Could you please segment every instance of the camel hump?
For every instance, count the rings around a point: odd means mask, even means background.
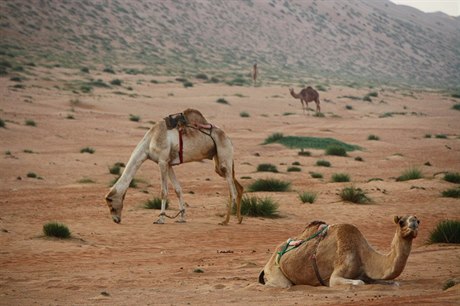
[[[198,124],[204,125],[209,124],[205,117],[201,114],[201,112],[195,109],[194,109],[188,108],[190,109],[186,109],[183,113],[186,118],[188,123],[191,124],[196,125],[200,125]]]

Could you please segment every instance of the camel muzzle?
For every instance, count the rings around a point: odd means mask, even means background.
[[[121,221],[121,217],[117,216],[112,216],[112,220],[116,223],[119,224]]]

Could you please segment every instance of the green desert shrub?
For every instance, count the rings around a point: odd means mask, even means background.
[[[370,140],[379,140],[381,139],[377,136],[372,134],[370,135],[369,135],[367,139]]]
[[[108,73],[115,74],[115,72],[113,68],[109,67],[105,67],[103,70],[103,72]]]
[[[224,98],[220,98],[216,100],[216,102],[222,104],[227,104],[228,106],[229,102]]]
[[[131,114],[129,116],[129,120],[135,122],[139,122],[140,120],[140,116]]]
[[[145,202],[143,207],[146,209],[161,209],[161,202],[162,202],[161,198],[155,197],[155,198],[148,200]],[[166,200],[166,209],[168,209],[169,205],[169,200]]]
[[[34,120],[28,119],[26,120],[25,121],[25,125],[27,126],[31,126],[35,127],[36,126],[36,122]]]
[[[349,186],[351,187],[346,187],[340,191],[340,197],[345,201],[359,204],[363,204],[368,203],[371,201],[361,189],[353,186]]]
[[[325,151],[326,156],[327,155],[338,156],[347,156],[346,149],[340,146],[336,146],[335,145],[331,146],[328,146]]]
[[[55,222],[49,222],[43,226],[43,232],[45,236],[65,239],[70,238],[71,234],[71,233],[67,226],[66,225]]]
[[[110,80],[110,84],[116,86],[121,86],[122,84],[122,80],[118,79],[113,79],[111,82]]]
[[[309,151],[304,151],[304,150],[302,147],[301,149],[298,153],[299,156],[311,156],[311,152]]]
[[[460,221],[456,220],[444,220],[439,222],[435,228],[430,232],[428,240],[429,243],[449,243],[460,244]]]
[[[262,163],[264,164],[259,164],[257,167],[257,171],[260,172],[270,172],[277,173],[278,171],[276,166],[272,164],[266,163]]]
[[[81,184],[91,184],[95,183],[95,181],[89,178],[83,178],[77,181],[77,182]]]
[[[458,198],[460,198],[460,188],[451,188],[446,190],[445,190],[441,193],[443,197]]]
[[[358,156],[353,159],[356,161],[361,161],[362,163],[363,159],[363,158],[359,156]]]
[[[109,170],[110,174],[119,175],[121,171],[121,166],[117,164],[116,164],[111,167],[109,167]]]
[[[276,192],[280,192],[289,191],[291,183],[290,182],[274,179],[259,179],[254,182],[248,187],[248,191],[253,192],[261,191]]]
[[[93,154],[95,151],[95,149],[90,147],[84,147],[86,148],[82,148],[80,151],[80,153],[86,153]]]
[[[456,172],[455,173],[451,172],[449,172],[444,175],[444,180],[453,183],[455,183],[459,184],[460,182],[460,173]]]
[[[460,104],[456,104],[452,106],[452,109],[456,110],[460,110]],[[459,97],[460,99],[460,95],[459,93]]]
[[[316,178],[320,179],[318,178],[323,178],[323,175],[321,173],[313,172],[309,172],[312,178]]]
[[[30,178],[37,178],[38,176],[36,173],[32,172],[28,172],[26,176]]]
[[[255,217],[264,217],[273,218],[278,217],[278,210],[279,206],[278,203],[269,197],[260,198],[256,196],[249,196],[245,195],[242,199],[241,204],[241,214],[246,216]],[[233,207],[233,214],[236,214],[236,207]]]
[[[4,120],[0,118],[0,128],[5,128],[6,126],[6,124]]]
[[[422,173],[421,172],[418,168],[412,168],[405,170],[402,174],[402,175],[397,178],[396,181],[405,181],[419,179],[423,177]]]
[[[183,82],[183,86],[186,88],[191,87],[193,87],[193,83],[189,81],[185,81],[187,82]]]
[[[317,166],[328,167],[332,166],[331,165],[331,163],[329,161],[325,160],[321,160],[323,159],[319,160],[316,163]]]
[[[207,75],[203,73],[200,73],[196,75],[195,78],[198,79],[204,80],[208,80],[208,76]]]
[[[85,67],[83,67],[79,70],[84,73],[89,73],[89,68]]]
[[[291,166],[287,168],[287,172],[300,172],[303,170],[299,167],[295,166]]]
[[[246,118],[250,117],[249,113],[244,111],[243,111],[241,112],[240,113],[240,117]]]
[[[264,144],[268,144],[277,142],[278,141],[284,137],[285,136],[281,133],[273,133],[273,134],[266,138],[264,142]]]
[[[349,182],[350,180],[350,178],[348,174],[344,173],[336,173],[332,175],[332,182]]]
[[[313,192],[301,192],[303,193],[299,193],[299,199],[300,199],[302,203],[314,203],[317,197],[317,194]]]
[[[442,139],[447,139],[448,138],[447,135],[443,134],[437,134],[436,133],[435,138]]]

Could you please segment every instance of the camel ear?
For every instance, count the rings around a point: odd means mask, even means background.
[[[401,219],[402,218],[398,216],[394,216],[394,222],[395,224],[399,224],[399,222]]]

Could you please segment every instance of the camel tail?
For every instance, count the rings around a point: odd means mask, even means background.
[[[264,270],[262,270],[259,275],[259,283],[265,285],[265,281],[264,276],[265,275]]]

